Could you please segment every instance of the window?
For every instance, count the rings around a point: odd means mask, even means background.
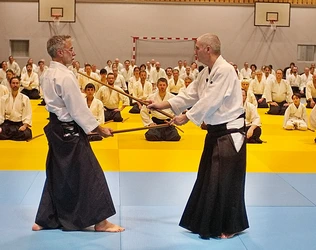
[[[316,55],[315,56],[316,49],[316,45],[298,45],[297,48],[297,60],[300,61],[310,62],[311,61],[315,61]]]
[[[11,52],[10,54],[14,57],[29,57],[29,40],[10,40],[10,46]]]

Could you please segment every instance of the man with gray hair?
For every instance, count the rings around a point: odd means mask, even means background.
[[[235,70],[221,55],[221,44],[219,38],[215,35],[207,33],[199,37],[196,42],[195,52],[199,61],[207,66],[198,75],[195,81],[190,84],[185,90],[167,101],[149,104],[148,108],[160,109],[171,108],[176,115],[171,121],[177,125],[183,125],[190,120],[199,126],[205,122],[208,131],[196,181],[180,222],[180,226],[200,235],[201,238],[219,237],[223,239],[231,238],[236,234],[248,228],[248,222],[245,205],[244,196],[246,165],[246,144],[244,123],[245,123],[241,89]],[[182,113],[187,107],[193,107],[186,112]]]
[[[107,218],[116,214],[115,209],[103,171],[96,158],[89,143],[87,134],[94,132],[103,137],[112,136],[112,130],[100,126],[82,97],[75,75],[67,67],[74,59],[75,55],[71,37],[62,35],[50,38],[47,43],[47,50],[52,59],[49,67],[41,78],[42,87],[47,109],[50,113],[50,122],[44,129],[48,141],[49,147],[46,164],[46,181],[36,217],[32,230],[37,231],[44,229],[82,230],[94,224],[95,231],[112,232],[121,232],[125,229],[109,222]]]

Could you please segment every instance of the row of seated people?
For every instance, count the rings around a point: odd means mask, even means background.
[[[27,140],[33,137],[30,129],[32,122],[32,112],[29,98],[19,92],[20,81],[17,77],[13,77],[10,81],[11,92],[1,98],[0,111],[0,139],[5,140],[9,139],[16,140]],[[99,123],[102,124],[107,120],[123,121],[120,112],[124,107],[128,106],[128,98],[118,92],[103,86],[95,97],[95,87],[91,82],[85,86],[85,96],[87,104]],[[300,94],[292,94],[293,103],[291,103],[285,113],[283,127],[286,129],[291,129],[307,130],[307,121],[306,108],[300,101]],[[256,107],[252,104],[246,101],[247,97],[247,92],[243,89],[243,97],[244,107],[246,114],[246,134],[248,143],[262,143],[261,137],[261,122]],[[150,141],[178,141],[181,137],[173,126],[155,129],[149,129],[145,135],[146,139]],[[171,120],[170,118],[155,111],[149,111],[144,104],[140,111],[142,120],[145,126],[153,126],[157,124],[163,124]],[[168,87],[168,81],[164,78],[159,78],[157,85],[158,90],[154,93],[150,94],[147,99],[157,102],[167,100],[173,97],[173,94],[167,91]],[[104,99],[111,100],[113,103],[118,100],[117,106],[121,100],[123,104],[121,108],[115,108],[111,109],[104,106]],[[111,72],[108,76],[108,83],[115,88],[114,83],[114,76]],[[90,140],[101,140],[101,137],[94,135],[89,135]],[[164,111],[172,116],[174,115],[171,110]],[[146,78],[146,72],[143,72],[143,77]],[[105,95],[105,90],[109,91]]]
[[[20,88],[20,92],[26,95],[31,99],[40,99],[40,86],[39,79],[40,75],[44,73],[44,72],[47,68],[47,66],[45,66],[44,61],[40,61],[38,67],[36,67],[36,73],[35,71],[32,63],[28,63],[25,67],[25,73],[23,69],[22,72],[21,76],[17,75],[12,69],[7,69],[7,65],[6,62],[3,62],[1,71],[2,75],[0,82],[3,87],[2,86],[2,91],[6,91],[4,90],[10,91],[10,83],[9,85],[10,79],[14,76],[16,76],[20,78],[20,82],[21,84]]]
[[[179,78],[179,70],[170,68],[171,70],[171,77],[166,77],[168,78],[168,82],[167,87],[168,92],[172,92],[176,95],[179,91],[180,87],[183,87],[183,84],[178,84],[180,79]],[[107,113],[109,117],[109,120],[113,120],[118,121],[122,120],[122,117],[117,118],[118,114],[117,113],[117,109],[119,108],[114,108],[112,109],[106,106],[104,107],[107,107]],[[138,75],[137,76],[137,71],[139,73],[139,69],[138,67],[134,67],[134,76],[130,78],[136,78],[134,79],[140,78],[139,74]],[[137,110],[136,111],[137,114],[139,109],[140,111],[140,106],[137,102],[133,108],[133,109]],[[130,88],[130,92],[133,94],[135,91],[134,95],[138,92],[137,88]],[[91,66],[87,64],[86,66],[87,70],[85,71],[89,71],[89,67],[91,67]],[[187,76],[188,80],[188,81],[192,81],[192,77]],[[127,102],[121,107],[123,108],[128,105]],[[143,78],[148,79],[147,74],[147,72]],[[148,81],[148,89],[150,90],[150,85],[151,85]],[[176,90],[172,90],[171,86],[176,88]],[[147,95],[146,95],[141,98],[145,99],[148,94],[147,92]],[[274,105],[270,103],[270,110],[272,105],[273,107]],[[133,86],[133,83],[128,85]],[[121,101],[123,101],[119,98],[116,98]],[[106,78],[106,82],[108,82],[107,77]],[[141,86],[137,84],[136,84],[135,86]],[[287,107],[287,105],[283,106],[281,107]],[[107,105],[111,107],[111,104]],[[152,87],[151,91],[153,91]],[[150,91],[147,91],[148,92],[150,93]],[[113,74],[108,74],[111,75]],[[112,78],[114,77],[109,77]]]
[[[271,77],[270,73],[265,72],[265,75],[261,70],[257,70],[255,78],[251,80],[245,79],[241,80],[241,85],[247,92],[247,100],[259,108],[270,108],[268,114],[280,115],[284,115],[284,113],[289,104],[293,102],[291,98],[294,93],[300,93],[300,95],[306,96],[307,108],[312,108],[315,106],[316,96],[316,73],[314,73],[312,77],[308,81],[305,87],[301,90],[291,87],[288,80],[283,79],[283,72],[280,68],[276,72],[276,77]]]

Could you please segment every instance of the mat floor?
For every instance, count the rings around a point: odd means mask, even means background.
[[[195,179],[199,160],[201,154],[205,132],[190,123],[182,127],[184,131],[180,142],[147,142],[144,138],[144,131],[121,134],[99,142],[93,142],[92,146],[105,172],[117,212],[111,221],[126,227],[126,231],[118,234],[85,232],[65,232],[58,230],[35,232],[31,231],[45,178],[45,160],[47,152],[47,142],[45,136],[40,136],[29,142],[0,141],[1,156],[0,177],[0,250],[26,250],[85,249],[90,250],[99,249],[172,250],[176,249],[187,250],[205,249],[254,250],[262,249],[273,250],[311,250],[316,249],[316,206],[316,169],[314,165],[316,146],[314,142],[315,133],[308,131],[286,131],[282,129],[283,117],[266,115],[264,110],[260,110],[263,126],[262,140],[268,141],[261,145],[248,145],[247,154],[246,202],[250,226],[245,232],[229,240],[220,240],[216,239],[204,240],[178,226],[178,223]],[[42,134],[48,115],[44,107],[37,106],[38,101],[32,101],[33,111],[33,136]],[[118,129],[142,126],[139,116],[130,114],[125,109],[122,116],[126,119],[124,123],[110,123],[106,126]]]

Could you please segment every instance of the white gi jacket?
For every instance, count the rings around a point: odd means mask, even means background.
[[[313,81],[309,81],[306,86],[306,100],[308,100],[312,98],[316,98],[316,89],[313,83]]]
[[[17,62],[13,61],[12,65],[9,60],[7,63],[8,67],[8,69],[11,69],[14,73],[16,76],[20,76],[21,72],[20,66],[19,66]]]
[[[46,109],[50,112],[55,113],[59,121],[66,122],[75,121],[84,131],[87,134],[93,130],[99,125],[95,118],[87,106],[84,100],[78,87],[78,83],[76,78],[72,71],[71,71],[65,66],[59,62],[51,61],[48,70],[44,72],[41,78],[41,81],[44,97],[46,104]]]
[[[95,97],[101,101],[106,108],[111,109],[115,109],[119,108],[120,102],[121,100],[122,104],[123,105],[128,106],[129,104],[129,98],[124,95],[120,94],[120,93],[105,86],[102,86],[98,91],[95,96]],[[114,85],[113,87],[117,89],[122,92],[122,89]]]
[[[257,111],[257,108],[252,104],[246,101],[244,104],[245,115],[245,120],[246,126],[256,125],[257,126],[261,126],[261,122],[260,117]]]
[[[174,79],[175,78],[173,78],[168,81],[168,86],[167,91],[168,91],[172,93],[179,93],[179,90],[184,87],[185,87],[185,85],[184,80],[179,77],[177,82],[176,84]]]
[[[104,109],[103,104],[99,99],[95,98],[94,98],[91,103],[90,108],[89,108],[99,124],[104,124],[104,119],[105,121],[104,114]],[[86,97],[85,100],[86,102]]]
[[[147,126],[153,123],[153,122],[149,113],[149,111],[146,106],[144,105],[143,105],[141,110],[140,113],[144,126]],[[166,101],[171,100],[169,99],[175,96],[167,91],[166,94],[163,100],[161,98],[158,91],[156,93],[149,95],[148,100],[152,100],[156,103],[159,103],[163,101]],[[154,110],[150,110],[152,117],[155,117],[162,120],[169,119],[171,119],[170,118]],[[164,109],[163,111],[173,116],[174,116],[174,114],[171,109]]]
[[[100,85],[98,82],[94,81],[89,78],[82,75],[79,75],[78,77],[79,87],[83,92],[85,88],[85,87],[88,83],[92,83],[95,87],[96,91],[99,89]],[[91,77],[97,80],[100,80],[100,78],[97,73],[91,72],[90,77]],[[86,72],[82,72],[85,73],[86,75]]]
[[[286,110],[284,116],[284,120],[283,127],[286,127],[288,120],[292,119],[293,121],[298,120],[303,120],[307,125],[307,117],[306,108],[301,102],[298,108],[296,107],[294,103],[291,103]]]
[[[142,82],[137,81],[134,85],[133,83],[133,96],[134,96],[140,99],[145,100],[147,99],[149,95],[151,95],[153,91],[152,88],[152,84],[150,82],[146,81],[145,80],[144,88],[141,83]]]
[[[7,87],[3,85],[0,85],[0,98],[5,95],[9,94],[9,91]]]
[[[35,89],[39,90],[39,81],[38,74],[34,72],[33,71],[29,77],[28,73],[24,74],[22,74],[21,79],[21,81],[20,81],[23,88],[29,90]]]
[[[207,124],[214,125],[235,121],[244,112],[243,109],[242,96],[240,84],[233,66],[226,62],[221,55],[220,57],[219,55],[209,74],[209,67],[205,67],[199,74],[196,80],[191,83],[186,89],[186,91],[181,92],[175,97],[167,101],[170,103],[170,104],[174,113],[179,114],[187,108],[192,107],[186,114],[189,119],[197,125],[200,126],[203,121]],[[243,126],[243,118],[239,125],[234,128],[239,128]]]
[[[32,111],[31,104],[29,99],[26,95],[19,93],[17,95],[14,99],[11,93],[7,95],[6,95],[1,98],[0,111],[0,123],[1,125],[4,121],[5,120],[9,120],[15,122],[22,122],[23,124],[27,124],[32,127]]]
[[[254,79],[250,82],[248,92],[255,94],[256,94],[260,95],[259,94],[263,95],[262,98],[266,98],[264,96],[264,91],[266,84],[266,80],[265,80],[262,78],[260,83],[256,77],[254,78],[256,79]]]
[[[160,68],[158,72],[155,67],[154,69],[153,67],[153,70],[151,70],[150,75],[150,80],[151,82],[156,84],[159,78],[163,78],[162,77],[167,79],[167,76],[164,69]]]
[[[310,114],[310,125],[312,129],[316,130],[316,105],[315,105]]]
[[[280,102],[285,101],[288,103],[292,103],[292,97],[293,93],[291,88],[289,84],[286,80],[282,79],[281,79],[280,83],[276,83],[278,82],[275,80],[268,83],[265,89],[265,94],[267,104],[269,102],[275,101],[273,102]]]

